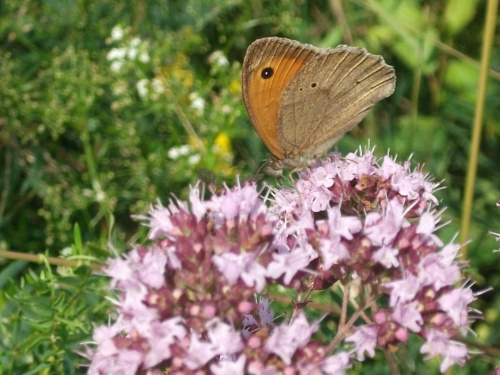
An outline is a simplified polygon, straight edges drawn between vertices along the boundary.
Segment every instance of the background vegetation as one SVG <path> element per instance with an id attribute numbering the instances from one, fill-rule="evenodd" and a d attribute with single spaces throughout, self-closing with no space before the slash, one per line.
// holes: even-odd
<path id="1" fill-rule="evenodd" d="M 443 216 L 452 223 L 440 232 L 446 242 L 457 233 L 463 206 L 462 201 L 477 90 L 487 1 L 473 0 L 404 1 L 394 0 L 311 1 L 271 0 L 163 1 L 17 0 L 0 3 L 0 250 L 103 262 L 106 258 L 125 251 L 130 243 L 143 241 L 146 231 L 130 216 L 144 213 L 157 198 L 165 202 L 172 193 L 183 199 L 189 187 L 206 168 L 214 172 L 219 182 L 252 177 L 268 153 L 250 125 L 241 97 L 240 74 L 246 47 L 260 36 L 282 36 L 324 47 L 346 43 L 367 48 L 372 53 L 380 54 L 396 69 L 398 80 L 396 94 L 376 106 L 364 122 L 339 142 L 338 149 L 346 153 L 370 142 L 381 157 L 389 151 L 421 165 L 447 188 L 437 194 L 447 208 Z M 0 338 L 0 373 L 15 374 L 84 373 L 86 360 L 77 354 L 83 341 L 90 340 L 93 325 L 108 322 L 111 306 L 106 300 L 106 281 L 92 273 L 90 267 L 55 267 L 5 259 L 0 265 Z M 500 36 L 497 26 L 488 85 L 468 252 L 471 276 L 479 291 L 493 285 L 494 290 L 482 296 L 476 307 L 484 312 L 484 320 L 475 324 L 476 341 L 489 354 L 473 358 L 464 369 L 455 369 L 456 374 L 482 373 L 493 370 L 500 337 L 500 255 L 492 252 L 498 245 L 488 231 L 500 232 L 500 208 L 494 205 L 500 198 L 500 111 Z M 355 373 L 387 373 L 382 360 L 375 360 Z M 409 370 L 421 359 L 410 346 L 405 360 Z M 438 373 L 438 361 L 423 365 L 429 373 Z"/>

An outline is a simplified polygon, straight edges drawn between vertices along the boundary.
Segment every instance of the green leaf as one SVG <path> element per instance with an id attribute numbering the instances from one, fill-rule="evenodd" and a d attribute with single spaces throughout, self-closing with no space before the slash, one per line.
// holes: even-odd
<path id="1" fill-rule="evenodd" d="M 474 17 L 476 13 L 477 8 L 478 0 L 447 0 L 446 6 L 443 19 L 446 30 L 451 34 L 454 35 L 461 31 Z"/>
<path id="2" fill-rule="evenodd" d="M 444 78 L 444 82 L 452 88 L 458 91 L 462 98 L 471 103 L 475 103 L 477 95 L 477 84 L 479 76 L 479 69 L 469 63 L 458 60 L 454 60 L 449 63 L 445 72 Z"/>
<path id="3" fill-rule="evenodd" d="M 46 364 L 40 364 L 34 368 L 30 371 L 23 373 L 26 375 L 31 375 L 38 374 L 42 373 L 42 371 L 52 366 L 50 365 L 52 364 L 48 364 L 44 363 Z"/>
<path id="4" fill-rule="evenodd" d="M 80 227 L 78 223 L 75 223 L 73 229 L 74 243 L 72 247 L 73 247 L 72 255 L 79 255 L 83 254 L 83 245 Z"/>
<path id="5" fill-rule="evenodd" d="M 18 260 L 10 263 L 7 266 L 0 270 L 0 289 L 3 289 L 7 283 L 11 280 L 16 278 L 18 274 L 25 270 L 29 262 L 25 261 Z"/>

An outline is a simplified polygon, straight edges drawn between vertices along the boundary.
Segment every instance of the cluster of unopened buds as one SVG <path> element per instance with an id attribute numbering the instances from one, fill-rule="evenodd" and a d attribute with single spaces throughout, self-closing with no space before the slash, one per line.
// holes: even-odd
<path id="1" fill-rule="evenodd" d="M 207 199 L 201 184 L 192 188 L 187 202 L 173 200 L 165 207 L 158 203 L 143 220 L 150 226 L 149 245 L 136 247 L 124 258 L 114 259 L 106 271 L 117 294 L 115 322 L 111 325 L 96 327 L 93 337 L 96 345 L 88 348 L 91 362 L 88 374 L 290 374 L 344 374 L 347 369 L 381 351 L 392 369 L 398 366 L 396 348 L 407 343 L 411 334 L 422 337 L 420 351 L 425 360 L 440 356 L 442 373 L 455 364 L 462 365 L 469 357 L 468 348 L 458 340 L 467 333 L 473 316 L 469 304 L 476 299 L 469 282 L 464 281 L 457 255 L 460 247 L 453 243 L 444 244 L 435 233 L 440 227 L 440 214 L 434 193 L 438 187 L 419 168 L 411 170 L 409 161 L 400 164 L 388 156 L 378 160 L 369 148 L 343 157 L 333 154 L 304 171 L 286 187 L 257 189 L 255 184 L 243 184 L 217 192 Z M 316 296 L 340 295 L 329 304 L 313 303 Z M 279 293 L 294 299 L 277 298 Z"/>

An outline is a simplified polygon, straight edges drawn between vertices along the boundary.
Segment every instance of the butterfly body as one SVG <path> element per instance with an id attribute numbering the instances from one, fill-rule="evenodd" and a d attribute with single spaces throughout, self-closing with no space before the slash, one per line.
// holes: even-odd
<path id="1" fill-rule="evenodd" d="M 279 176 L 284 168 L 295 170 L 302 169 L 312 164 L 318 156 L 326 153 L 344 133 L 358 124 L 375 103 L 393 93 L 395 85 L 395 76 L 393 68 L 385 64 L 382 57 L 369 54 L 364 49 L 342 45 L 335 48 L 322 49 L 288 39 L 271 37 L 257 40 L 249 46 L 243 64 L 242 77 L 244 102 L 255 129 L 272 154 L 274 159 L 267 165 L 266 172 Z"/>

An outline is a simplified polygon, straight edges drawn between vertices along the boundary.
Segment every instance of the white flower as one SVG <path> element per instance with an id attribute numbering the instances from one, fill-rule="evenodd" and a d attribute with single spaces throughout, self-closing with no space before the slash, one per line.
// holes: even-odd
<path id="1" fill-rule="evenodd" d="M 148 94 L 148 90 L 147 86 L 149 83 L 150 82 L 146 79 L 141 79 L 136 83 L 136 87 L 139 94 L 139 96 L 144 97 Z"/>
<path id="2" fill-rule="evenodd" d="M 191 104 L 191 108 L 195 109 L 196 110 L 201 113 L 202 111 L 203 113 L 205 103 L 204 99 L 200 98 L 196 98 Z"/>
<path id="3" fill-rule="evenodd" d="M 121 68 L 123 65 L 123 61 L 118 60 L 111 62 L 111 70 L 115 72 L 118 72 Z"/>
<path id="4" fill-rule="evenodd" d="M 174 147 L 170 149 L 167 154 L 169 158 L 176 160 L 180 155 L 178 149 L 179 148 Z"/>
<path id="5" fill-rule="evenodd" d="M 136 37 L 132 39 L 130 43 L 130 47 L 135 48 L 137 48 L 141 43 L 141 39 L 137 37 Z"/>
<path id="6" fill-rule="evenodd" d="M 149 54 L 147 52 L 144 52 L 140 53 L 139 57 L 139 61 L 143 62 L 144 63 L 148 63 L 150 60 Z"/>
<path id="7" fill-rule="evenodd" d="M 118 41 L 122 40 L 124 35 L 124 31 L 121 26 L 117 25 L 112 29 L 111 34 L 111 39 L 114 41 Z"/>
<path id="8" fill-rule="evenodd" d="M 72 248 L 70 247 L 66 247 L 60 251 L 60 254 L 63 256 L 68 256 L 72 255 Z"/>
<path id="9" fill-rule="evenodd" d="M 229 62 L 228 60 L 222 51 L 218 50 L 216 51 L 215 51 L 209 56 L 208 61 L 213 64 L 220 67 L 225 67 L 229 66 Z"/>
<path id="10" fill-rule="evenodd" d="M 151 82 L 153 89 L 156 93 L 160 94 L 164 92 L 165 91 L 164 86 L 162 81 L 156 78 L 153 78 Z"/>
<path id="11" fill-rule="evenodd" d="M 127 55 L 130 60 L 135 60 L 138 54 L 138 49 L 134 47 L 132 47 L 128 49 Z"/>
<path id="12" fill-rule="evenodd" d="M 116 60 L 123 60 L 125 57 L 127 53 L 127 50 L 124 48 L 113 48 L 108 52 L 107 57 L 107 59 L 111 61 Z"/>
<path id="13" fill-rule="evenodd" d="M 127 93 L 128 91 L 128 85 L 122 81 L 118 81 L 113 84 L 112 89 L 114 95 L 119 96 Z"/>
<path id="14" fill-rule="evenodd" d="M 201 158 L 200 154 L 193 154 L 195 155 L 191 155 L 188 159 L 188 163 L 192 165 L 193 165 L 197 164 L 200 160 Z"/>
<path id="15" fill-rule="evenodd" d="M 202 113 L 204 109 L 205 104 L 205 100 L 203 98 L 199 97 L 197 93 L 195 92 L 194 92 L 189 95 L 189 98 L 191 102 L 191 103 L 190 107 L 196 110 L 200 113 Z"/>
<path id="16" fill-rule="evenodd" d="M 175 160 L 181 156 L 187 155 L 189 153 L 190 149 L 188 145 L 181 145 L 183 146 L 175 147 L 171 148 L 168 152 L 168 157 Z"/>

